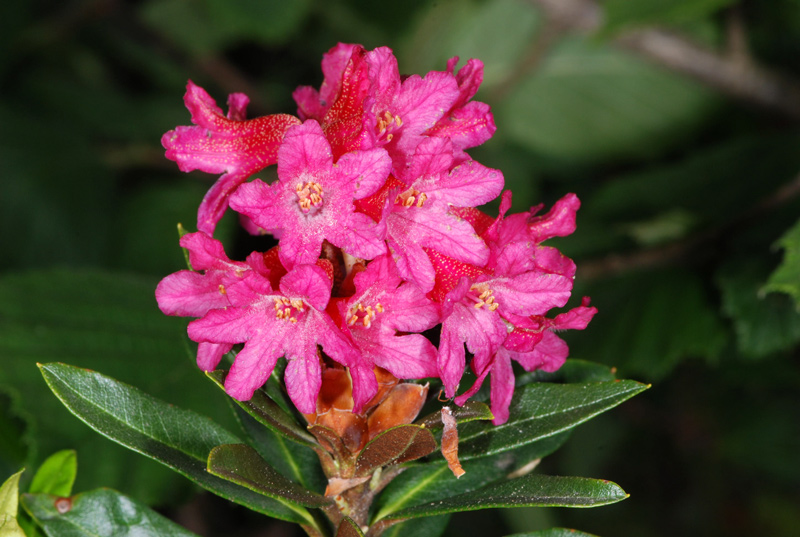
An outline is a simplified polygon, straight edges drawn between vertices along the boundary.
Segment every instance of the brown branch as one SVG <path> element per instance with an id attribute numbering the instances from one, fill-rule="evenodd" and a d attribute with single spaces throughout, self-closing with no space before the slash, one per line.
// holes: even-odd
<path id="1" fill-rule="evenodd" d="M 800 196 L 800 173 L 793 180 L 783 185 L 771 194 L 734 219 L 725 224 L 715 227 L 679 241 L 656 248 L 624 254 L 612 254 L 600 259 L 588 260 L 580 263 L 579 278 L 584 281 L 614 276 L 627 272 L 665 266 L 680 262 L 700 248 L 718 240 L 722 237 Z"/>
<path id="2" fill-rule="evenodd" d="M 677 34 L 659 29 L 649 28 L 625 32 L 611 41 L 618 46 L 631 51 L 670 69 L 691 77 L 730 96 L 789 116 L 800 120 L 800 82 L 756 64 L 748 58 L 743 60 L 741 54 L 723 54 L 705 47 Z M 603 26 L 603 15 L 601 7 L 592 0 L 529 0 L 542 9 L 550 21 L 570 27 L 573 31 L 584 34 L 592 34 Z"/>

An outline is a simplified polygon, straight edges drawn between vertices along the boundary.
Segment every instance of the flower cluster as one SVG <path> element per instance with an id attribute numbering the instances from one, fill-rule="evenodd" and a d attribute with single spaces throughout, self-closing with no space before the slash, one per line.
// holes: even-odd
<path id="1" fill-rule="evenodd" d="M 352 385 L 352 411 L 359 414 L 378 391 L 377 367 L 400 379 L 441 378 L 446 396 L 463 405 L 490 375 L 492 410 L 497 424 L 506 421 L 514 386 L 513 359 L 527 370 L 560 368 L 569 351 L 555 330 L 584 328 L 597 310 L 587 303 L 552 318 L 544 317 L 550 309 L 564 306 L 570 297 L 575 264 L 542 241 L 574 232 L 578 198 L 570 193 L 543 215 L 540 207 L 510 216 L 511 192 L 502 194 L 499 217 L 493 218 L 474 208 L 501 196 L 504 175 L 473 160 L 465 151 L 490 139 L 496 128 L 488 105 L 471 100 L 482 81 L 483 64 L 473 58 L 456 72 L 457 57 L 450 60 L 445 70 L 401 77 L 393 51 L 384 47 L 369 51 L 358 45 L 340 44 L 323 56 L 324 81 L 319 90 L 300 86 L 293 95 L 298 107 L 297 117 L 283 114 L 246 120 L 247 96 L 231 94 L 227 116 L 203 89 L 190 82 L 184 99 L 194 124 L 167 132 L 162 139 L 167 155 L 185 171 L 197 169 L 221 175 L 199 206 L 197 232 L 183 236 L 180 243 L 188 251 L 192 268 L 167 276 L 155 291 L 160 308 L 165 314 L 198 317 L 188 325 L 189 337 L 198 343 L 198 366 L 205 371 L 215 368 L 225 353 L 242 344 L 224 384 L 228 394 L 245 401 L 268 379 L 280 357 L 288 359 L 284 380 L 290 398 L 302 413 L 315 413 L 324 369 L 347 369 Z M 252 252 L 244 262 L 229 259 L 213 231 L 227 208 L 235 210 L 249 233 L 274 235 L 279 246 L 265 252 Z M 248 177 L 275 163 L 278 179 L 271 184 Z M 477 380 L 459 395 L 459 386 L 469 359 Z M 422 333 L 440 325 L 438 348 Z"/>

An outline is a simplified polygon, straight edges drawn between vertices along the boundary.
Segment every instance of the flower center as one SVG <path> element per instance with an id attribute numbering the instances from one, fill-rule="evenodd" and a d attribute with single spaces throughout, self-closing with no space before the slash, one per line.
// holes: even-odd
<path id="1" fill-rule="evenodd" d="M 376 303 L 375 307 L 369 306 L 364 307 L 361 303 L 356 303 L 349 308 L 346 319 L 348 326 L 353 326 L 357 324 L 362 324 L 365 328 L 369 328 L 378 313 L 382 313 L 384 309 L 380 303 Z"/>
<path id="2" fill-rule="evenodd" d="M 491 311 L 494 311 L 499 308 L 499 303 L 496 302 L 493 295 L 493 291 L 484 285 L 476 284 L 470 288 L 471 293 L 467 295 L 468 299 L 474 302 L 473 307 L 479 309 L 485 306 Z"/>
<path id="3" fill-rule="evenodd" d="M 301 299 L 279 298 L 274 298 L 274 307 L 276 314 L 276 318 L 286 320 L 294 324 L 298 321 L 296 314 L 304 312 L 305 309 L 305 305 Z"/>
<path id="4" fill-rule="evenodd" d="M 427 198 L 427 194 L 420 192 L 412 187 L 397 196 L 395 203 L 402 205 L 405 207 L 410 207 L 415 205 L 418 207 L 422 207 Z"/>
<path id="5" fill-rule="evenodd" d="M 295 186 L 296 194 L 298 198 L 297 202 L 302 212 L 307 214 L 313 210 L 315 214 L 324 202 L 322 196 L 323 190 L 320 184 L 313 181 L 309 181 L 304 183 L 299 183 Z"/>
<path id="6" fill-rule="evenodd" d="M 399 115 L 392 115 L 387 109 L 382 116 L 378 116 L 376 127 L 376 131 L 379 139 L 383 139 L 387 143 L 391 141 L 393 137 L 392 131 L 401 127 L 403 123 Z"/>

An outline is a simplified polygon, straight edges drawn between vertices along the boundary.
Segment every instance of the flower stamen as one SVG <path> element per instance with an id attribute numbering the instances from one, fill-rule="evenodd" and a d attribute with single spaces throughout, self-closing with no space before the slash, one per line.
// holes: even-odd
<path id="1" fill-rule="evenodd" d="M 382 313 L 385 309 L 380 303 L 376 303 L 374 308 L 369 305 L 365 307 L 360 302 L 351 306 L 348 311 L 346 319 L 347 326 L 353 326 L 360 323 L 362 325 L 366 328 L 369 328 L 376 317 L 378 313 Z"/>
<path id="2" fill-rule="evenodd" d="M 277 319 L 287 320 L 293 324 L 299 322 L 295 314 L 304 312 L 305 308 L 303 301 L 299 299 L 275 298 L 274 301 L 274 307 Z"/>
<path id="3" fill-rule="evenodd" d="M 313 181 L 311 181 L 304 183 L 299 183 L 294 187 L 298 198 L 297 202 L 302 212 L 308 214 L 313 208 L 317 209 L 322 205 L 323 201 L 322 195 L 323 191 L 321 185 Z"/>

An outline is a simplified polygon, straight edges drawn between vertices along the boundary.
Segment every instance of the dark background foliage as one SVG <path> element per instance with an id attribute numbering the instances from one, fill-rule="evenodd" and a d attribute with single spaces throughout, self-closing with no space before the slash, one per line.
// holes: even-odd
<path id="1" fill-rule="evenodd" d="M 159 278 L 182 267 L 175 224 L 193 228 L 196 208 L 212 178 L 199 173 L 183 174 L 164 157 L 158 139 L 167 130 L 190 121 L 180 99 L 190 77 L 223 104 L 229 92 L 242 91 L 251 97 L 250 115 L 295 111 L 290 92 L 300 84 L 319 86 L 321 55 L 338 41 L 393 47 L 407 74 L 442 68 L 451 55 L 483 59 L 487 75 L 478 99 L 492 105 L 499 131 L 472 155 L 482 163 L 503 170 L 518 211 L 575 191 L 583 202 L 576 233 L 556 244 L 579 264 L 575 296 L 588 295 L 601 312 L 586 331 L 567 335 L 574 357 L 616 366 L 620 376 L 654 383 L 650 391 L 580 427 L 563 449 L 541 463 L 543 472 L 610 478 L 632 494 L 624 503 L 593 510 L 522 509 L 454 515 L 448 535 L 503 535 L 561 524 L 601 535 L 790 536 L 800 527 L 800 375 L 798 345 L 800 338 L 800 0 L 695 0 L 454 0 L 401 2 L 237 0 L 14 0 L 0 3 L 0 201 L 0 479 L 24 465 L 32 467 L 58 448 L 78 448 L 80 469 L 76 491 L 107 484 L 157 506 L 202 535 L 291 535 L 294 529 L 194 493 L 184 480 L 96 435 L 64 410 L 43 383 L 34 362 L 61 361 L 91 367 L 230 424 L 227 404 L 192 365 L 183 321 L 161 317 L 151 294 Z M 225 242 L 244 244 L 229 216 L 219 231 Z"/>

